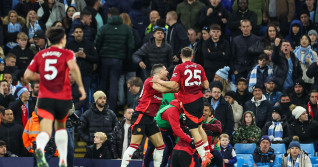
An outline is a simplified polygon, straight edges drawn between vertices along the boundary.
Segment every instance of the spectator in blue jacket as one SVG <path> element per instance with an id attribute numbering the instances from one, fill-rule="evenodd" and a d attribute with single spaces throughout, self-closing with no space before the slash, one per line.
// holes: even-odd
<path id="1" fill-rule="evenodd" d="M 265 89 L 264 94 L 266 98 L 272 106 L 279 106 L 280 104 L 280 97 L 282 96 L 282 92 L 277 90 L 276 88 L 276 84 L 273 77 L 268 77 L 265 82 L 264 85 L 265 85 Z"/>
<path id="2" fill-rule="evenodd" d="M 229 135 L 225 134 L 221 134 L 220 136 L 221 150 L 222 155 L 224 163 L 225 163 L 225 167 L 234 167 L 234 165 L 237 161 L 236 154 L 234 148 L 230 143 L 229 145 L 230 140 L 229 139 Z"/>

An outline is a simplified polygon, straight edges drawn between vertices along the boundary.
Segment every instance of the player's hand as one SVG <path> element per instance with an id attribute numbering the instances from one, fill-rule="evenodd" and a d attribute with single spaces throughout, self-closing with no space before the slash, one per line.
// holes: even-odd
<path id="1" fill-rule="evenodd" d="M 154 75 L 152 81 L 154 83 L 158 83 L 160 81 L 160 77 L 158 75 Z"/>
<path id="2" fill-rule="evenodd" d="M 80 95 L 81 93 L 81 98 L 80 96 L 79 100 L 82 101 L 86 99 L 86 93 L 83 86 L 78 88 L 79 90 Z"/>
<path id="3" fill-rule="evenodd" d="M 146 66 L 142 60 L 140 63 L 139 61 L 139 65 L 141 69 L 145 69 L 146 67 Z"/>
<path id="4" fill-rule="evenodd" d="M 192 149 L 195 149 L 195 146 L 193 138 L 192 141 L 189 143 Z"/>

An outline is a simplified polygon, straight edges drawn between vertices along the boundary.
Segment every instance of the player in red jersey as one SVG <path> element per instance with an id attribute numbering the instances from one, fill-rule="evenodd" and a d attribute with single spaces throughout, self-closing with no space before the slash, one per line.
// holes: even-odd
<path id="1" fill-rule="evenodd" d="M 154 75 L 153 82 L 158 83 L 164 87 L 174 90 L 178 89 L 180 84 L 180 88 L 178 94 L 178 98 L 182 103 L 183 110 L 186 119 L 185 122 L 190 129 L 191 134 L 194 138 L 195 145 L 198 152 L 203 162 L 202 161 L 203 166 L 210 162 L 210 158 L 211 156 L 209 148 L 206 134 L 201 125 L 202 121 L 203 109 L 203 98 L 202 87 L 208 90 L 209 83 L 206 77 L 205 72 L 202 66 L 198 64 L 191 62 L 193 58 L 193 51 L 190 47 L 186 47 L 181 50 L 181 57 L 183 63 L 176 66 L 170 81 L 165 81 Z"/>
<path id="2" fill-rule="evenodd" d="M 126 167 L 129 163 L 133 154 L 138 147 L 144 135 L 148 137 L 154 145 L 156 149 L 155 149 L 153 157 L 154 163 L 154 167 L 159 167 L 161 163 L 165 146 L 163 140 L 160 130 L 154 118 L 158 111 L 162 101 L 162 92 L 167 92 L 172 90 L 163 87 L 160 85 L 152 82 L 153 76 L 145 80 L 143 88 L 140 94 L 139 102 L 132 116 L 131 121 L 132 124 L 131 129 L 132 133 L 130 145 L 124 153 L 122 160 L 121 167 Z M 152 76 L 154 75 L 158 76 L 161 80 L 167 80 L 167 76 L 168 72 L 163 64 L 154 64 L 151 71 Z M 157 91 L 160 90 L 161 92 Z"/>
<path id="3" fill-rule="evenodd" d="M 51 47 L 41 51 L 34 56 L 24 75 L 27 80 L 40 80 L 40 84 L 38 98 L 38 114 L 42 119 L 40 122 L 40 132 L 36 139 L 36 144 L 37 148 L 35 152 L 38 167 L 48 167 L 48 164 L 45 159 L 44 154 L 44 149 L 51 136 L 53 122 L 55 119 L 55 142 L 60 155 L 59 164 L 60 167 L 67 167 L 67 146 L 68 138 L 65 124 L 69 111 L 72 107 L 72 97 L 71 86 L 69 76 L 69 72 L 71 73 L 77 84 L 81 95 L 80 100 L 84 100 L 86 96 L 83 85 L 79 68 L 76 62 L 74 54 L 72 51 L 64 49 L 66 42 L 66 37 L 64 29 L 60 28 L 52 28 L 48 30 L 47 36 L 52 45 Z"/>

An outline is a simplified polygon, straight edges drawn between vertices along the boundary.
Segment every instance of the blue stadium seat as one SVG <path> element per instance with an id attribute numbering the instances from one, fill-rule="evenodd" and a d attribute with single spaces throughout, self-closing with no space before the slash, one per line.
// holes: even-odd
<path id="1" fill-rule="evenodd" d="M 309 153 L 309 156 L 314 156 L 315 152 L 314 145 L 313 143 L 308 143 L 310 144 L 300 144 L 300 146 L 301 150 L 305 151 L 308 155 Z"/>
<path id="2" fill-rule="evenodd" d="M 274 162 L 274 166 L 278 166 L 276 167 L 280 166 L 281 166 L 281 165 L 283 154 L 276 154 L 275 160 Z M 276 153 L 276 151 L 274 152 Z"/>
<path id="3" fill-rule="evenodd" d="M 318 167 L 318 164 L 312 164 L 312 167 Z"/>
<path id="4" fill-rule="evenodd" d="M 277 154 L 285 154 L 286 153 L 286 149 L 285 144 L 271 144 L 271 148 L 275 149 L 274 150 L 274 153 Z"/>
<path id="5" fill-rule="evenodd" d="M 311 163 L 313 164 L 317 164 L 318 166 L 318 157 L 310 157 Z"/>
<path id="6" fill-rule="evenodd" d="M 238 143 L 234 145 L 235 150 L 236 154 L 252 154 L 254 151 L 256 147 L 256 144 L 255 143 L 251 143 L 247 144 Z"/>
<path id="7" fill-rule="evenodd" d="M 254 162 L 252 154 L 236 154 L 238 160 L 237 165 L 237 167 L 253 167 L 253 164 Z"/>

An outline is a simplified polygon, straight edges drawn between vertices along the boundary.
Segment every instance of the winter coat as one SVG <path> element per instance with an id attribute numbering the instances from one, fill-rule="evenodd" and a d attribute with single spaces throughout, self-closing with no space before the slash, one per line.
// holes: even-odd
<path id="1" fill-rule="evenodd" d="M 240 143 L 244 140 L 247 140 L 248 143 L 254 143 L 258 142 L 261 137 L 261 129 L 257 126 L 256 125 L 255 117 L 254 113 L 250 111 L 245 111 L 242 118 L 242 123 L 243 124 L 239 125 L 238 129 L 235 133 L 233 138 L 233 142 L 236 143 Z M 249 113 L 251 114 L 253 119 L 251 125 L 246 125 L 245 120 L 245 116 L 248 112 Z M 249 139 L 254 138 L 254 141 Z"/>
<path id="2" fill-rule="evenodd" d="M 258 64 L 257 66 L 256 81 L 255 85 L 251 86 L 248 88 L 250 92 L 253 92 L 253 86 L 257 85 L 256 84 L 261 86 L 262 88 L 260 89 L 264 90 L 265 88 L 264 84 L 269 75 L 269 71 L 270 67 L 271 66 L 267 65 L 262 69 L 261 70 Z M 254 66 L 252 70 L 251 68 L 251 70 L 248 74 L 247 78 L 246 78 L 249 83 L 251 75 L 251 74 L 255 67 Z"/>
<path id="3" fill-rule="evenodd" d="M 6 95 L 5 96 L 1 94 L 0 95 L 0 105 L 6 108 L 9 106 L 10 102 L 16 101 L 15 100 L 15 99 L 13 95 L 12 94 Z"/>
<path id="4" fill-rule="evenodd" d="M 91 145 L 87 147 L 86 148 L 86 152 L 84 158 L 93 159 L 113 159 L 111 151 L 110 144 L 108 141 L 105 141 L 99 149 L 96 148 L 96 144 Z"/>
<path id="5" fill-rule="evenodd" d="M 222 124 L 222 132 L 227 134 L 231 136 L 233 131 L 234 131 L 234 122 L 233 113 L 231 105 L 227 102 L 226 103 L 225 99 L 221 96 L 219 100 L 219 103 L 216 109 L 215 110 L 212 108 L 213 111 L 212 112 L 214 116 L 214 118 L 218 119 Z"/>
<path id="6" fill-rule="evenodd" d="M 225 33 L 225 27 L 227 25 L 223 23 L 221 19 L 224 18 L 228 20 L 230 15 L 230 13 L 223 7 L 221 3 L 220 3 L 215 7 L 212 6 L 210 2 L 207 6 L 201 10 L 200 18 L 199 19 L 199 23 L 201 26 L 202 27 L 206 26 L 208 27 L 212 24 L 217 24 L 221 26 L 222 33 Z M 207 15 L 207 11 L 210 7 L 211 8 L 213 9 L 212 13 L 208 16 Z"/>
<path id="7" fill-rule="evenodd" d="M 293 0 L 285 0 L 283 1 L 276 1 L 276 12 L 277 18 L 278 20 L 282 19 L 279 17 L 285 18 L 287 15 L 287 19 L 290 21 L 294 18 L 295 12 L 295 1 Z M 265 13 L 266 11 L 267 16 L 269 16 L 269 4 L 270 0 L 265 0 L 266 4 Z"/>
<path id="8" fill-rule="evenodd" d="M 295 120 L 291 122 L 289 128 L 290 126 L 289 133 L 291 139 L 294 136 L 298 136 L 299 138 L 299 142 L 302 143 L 310 143 L 315 142 L 318 138 L 317 130 L 318 126 L 318 124 L 315 120 L 309 119 L 308 121 L 302 122 L 301 123 L 298 119 L 296 120 L 295 118 Z"/>
<path id="9" fill-rule="evenodd" d="M 85 1 L 86 0 L 74 0 L 75 4 L 75 8 L 76 8 L 78 12 L 83 11 L 83 10 L 86 6 L 87 5 Z M 64 4 L 64 0 L 58 0 L 59 2 Z M 68 6 L 70 6 L 72 5 L 68 3 Z M 68 1 L 71 2 L 73 1 Z"/>
<path id="10" fill-rule="evenodd" d="M 101 58 L 113 58 L 120 59 L 124 60 L 128 55 L 132 54 L 135 45 L 134 43 L 134 39 L 133 34 L 131 28 L 124 24 L 123 24 L 122 20 L 120 16 L 110 16 L 112 17 L 108 18 L 108 23 L 106 24 L 98 30 L 95 40 L 95 44 L 98 54 Z"/>
<path id="11" fill-rule="evenodd" d="M 81 100 L 81 102 L 79 99 L 81 96 L 80 92 L 79 94 L 78 85 L 76 83 L 72 83 L 74 84 L 71 84 L 72 94 L 72 98 L 73 98 L 72 100 L 76 111 L 77 110 L 82 110 L 82 107 L 85 107 L 86 103 L 88 99 L 86 98 L 85 100 Z"/>
<path id="12" fill-rule="evenodd" d="M 225 162 L 225 167 L 234 167 L 234 165 L 237 161 L 237 160 L 234 148 L 231 144 L 227 144 L 229 145 L 225 148 L 223 148 L 221 144 L 220 149 L 221 147 L 221 152 L 223 159 L 228 159 L 229 161 L 229 162 L 227 165 Z M 233 154 L 234 151 L 234 156 Z"/>
<path id="13" fill-rule="evenodd" d="M 280 48 L 278 47 L 274 47 L 273 53 L 272 56 L 272 61 L 274 65 L 273 69 L 274 79 L 278 89 L 282 90 L 284 83 L 287 77 L 289 67 L 288 62 L 288 61 L 280 50 Z M 302 75 L 303 73 L 300 65 L 299 62 L 293 53 L 291 51 L 290 56 L 293 66 L 292 78 L 294 82 L 295 81 L 302 78 Z"/>
<path id="14" fill-rule="evenodd" d="M 314 76 L 314 82 L 312 86 L 312 89 L 318 90 L 318 67 L 317 63 L 313 63 L 308 67 L 308 71 L 307 69 L 306 74 L 308 78 L 313 78 Z"/>
<path id="15" fill-rule="evenodd" d="M 310 101 L 309 104 L 311 107 L 313 114 L 314 118 L 313 119 L 312 117 L 309 113 L 309 110 L 308 105 L 307 103 L 306 109 L 307 113 L 310 119 L 311 118 L 312 118 L 312 119 L 317 121 L 318 119 L 318 108 L 317 104 L 312 104 Z"/>
<path id="16" fill-rule="evenodd" d="M 138 64 L 142 61 L 144 62 L 146 66 L 146 70 L 149 75 L 154 64 L 159 64 L 157 63 L 164 64 L 166 68 L 170 67 L 172 64 L 172 54 L 173 54 L 171 46 L 163 41 L 160 47 L 157 47 L 154 38 L 153 38 L 147 43 L 146 43 L 139 49 L 133 54 L 133 62 Z"/>
<path id="17" fill-rule="evenodd" d="M 300 151 L 299 166 L 300 167 L 308 167 L 312 166 L 311 160 L 310 159 L 307 153 L 303 152 L 305 151 Z M 288 155 L 286 152 L 282 158 L 281 167 L 287 167 L 288 159 Z"/>
<path id="18" fill-rule="evenodd" d="M 295 104 L 297 106 L 305 106 L 308 102 L 308 97 L 306 92 L 304 88 L 302 95 L 298 97 L 297 94 L 293 91 L 289 96 L 292 103 L 293 104 Z"/>
<path id="19" fill-rule="evenodd" d="M 257 147 L 254 152 L 253 154 L 253 158 L 256 165 L 258 166 L 262 166 L 267 165 L 272 167 L 274 164 L 275 159 L 276 155 L 275 156 L 274 151 L 271 147 L 269 148 L 267 153 L 262 153 L 260 147 Z"/>
<path id="20" fill-rule="evenodd" d="M 83 9 L 86 10 L 90 11 L 90 12 L 92 15 L 92 21 L 90 27 L 96 32 L 98 30 L 98 26 L 96 18 L 96 15 L 99 14 L 102 19 L 104 25 L 105 24 L 107 23 L 107 14 L 104 14 L 104 10 L 103 12 L 102 8 L 99 8 L 99 10 L 95 10 L 94 8 L 90 6 L 87 6 Z"/>
<path id="21" fill-rule="evenodd" d="M 243 20 L 247 19 L 251 21 L 251 24 L 253 28 L 252 31 L 254 34 L 258 32 L 255 31 L 255 28 L 257 24 L 257 14 L 254 12 L 250 10 L 245 11 L 247 12 L 242 13 L 242 12 L 238 10 L 234 12 L 230 15 L 227 25 L 228 27 L 231 32 L 231 36 L 234 37 L 242 34 L 242 32 L 240 28 L 239 27 L 241 26 L 240 21 Z"/>
<path id="22" fill-rule="evenodd" d="M 256 13 L 257 17 L 257 25 L 261 25 L 262 23 L 262 11 L 264 11 L 266 6 L 265 1 L 263 0 L 249 0 L 248 3 L 248 9 Z M 233 10 L 238 10 L 238 5 L 237 1 L 239 0 L 235 0 L 233 3 Z"/>
<path id="23" fill-rule="evenodd" d="M 133 4 L 132 9 L 129 13 L 130 18 L 133 26 L 136 31 L 137 31 L 140 38 L 140 40 L 144 38 L 145 34 L 145 30 L 149 24 L 149 22 L 148 9 L 146 8 L 138 9 L 134 9 L 139 7 L 135 7 L 135 5 Z M 141 1 L 136 1 L 133 3 L 137 3 Z M 140 5 L 139 6 L 140 8 Z"/>
<path id="24" fill-rule="evenodd" d="M 29 25 L 27 25 L 22 28 L 22 32 L 24 32 L 29 38 L 29 28 L 32 26 Z M 45 32 L 46 31 L 46 27 L 45 24 L 44 24 L 38 20 L 38 24 L 40 25 L 41 29 L 41 30 Z"/>
<path id="25" fill-rule="evenodd" d="M 82 27 L 83 31 L 83 35 L 84 35 L 83 37 L 86 41 L 93 42 L 95 37 L 96 31 L 96 29 L 94 29 L 90 26 L 85 25 L 81 22 L 80 18 L 75 19 L 72 23 L 71 28 L 68 35 L 68 42 L 71 43 L 69 42 L 74 42 L 74 37 L 73 35 L 75 28 L 79 26 Z"/>
<path id="26" fill-rule="evenodd" d="M 243 112 L 243 107 L 240 105 L 239 105 L 237 101 L 234 101 L 233 105 L 232 103 L 231 105 L 233 113 L 234 123 L 234 130 L 236 131 L 238 128 L 240 122 L 242 118 Z"/>
<path id="27" fill-rule="evenodd" d="M 77 56 L 76 61 L 80 69 L 82 76 L 91 76 L 93 73 L 93 64 L 97 64 L 98 62 L 98 57 L 97 52 L 92 42 L 91 42 L 84 39 L 81 42 L 73 41 L 67 43 L 66 48 L 71 50 L 76 53 L 77 52 L 79 51 L 79 48 L 83 48 L 83 52 L 86 54 L 86 58 L 82 58 L 78 57 Z"/>
<path id="28" fill-rule="evenodd" d="M 37 14 L 40 19 L 41 22 L 45 23 L 46 27 L 46 28 L 50 28 L 54 22 L 58 21 L 62 21 L 62 20 L 65 16 L 66 15 L 65 10 L 65 6 L 64 4 L 57 1 L 55 1 L 53 5 L 52 9 L 49 9 L 48 5 L 45 3 L 39 5 L 42 6 L 38 9 Z"/>
<path id="29" fill-rule="evenodd" d="M 157 10 L 159 13 L 160 17 L 164 19 L 166 18 L 166 14 L 170 11 L 175 11 L 177 6 L 180 1 L 178 0 L 171 0 L 167 1 L 163 0 L 152 0 L 151 6 L 151 10 Z"/>
<path id="30" fill-rule="evenodd" d="M 285 40 L 289 41 L 292 47 L 292 48 L 296 48 L 295 47 L 300 45 L 300 40 L 303 30 L 303 26 L 300 20 L 294 20 L 290 23 L 289 32 L 288 36 L 285 37 Z M 292 27 L 294 24 L 298 24 L 300 26 L 300 30 L 295 36 L 292 32 Z"/>
<path id="31" fill-rule="evenodd" d="M 16 55 L 16 66 L 17 66 L 19 70 L 24 70 L 22 71 L 26 70 L 26 69 L 32 60 L 34 56 L 34 55 L 33 51 L 30 48 L 26 47 L 23 51 L 20 46 L 17 46 L 10 50 L 10 53 L 14 53 L 12 54 Z"/>
<path id="32" fill-rule="evenodd" d="M 86 143 L 93 143 L 94 135 L 95 132 L 102 132 L 106 133 L 108 139 L 110 139 L 113 132 L 113 128 L 117 125 L 118 125 L 118 121 L 116 116 L 114 112 L 113 111 L 109 109 L 108 105 L 106 104 L 103 110 L 104 111 L 99 111 L 96 106 L 96 103 L 93 103 L 90 108 L 82 114 L 81 118 L 80 118 L 82 123 L 78 130 L 80 135 Z"/>
<path id="33" fill-rule="evenodd" d="M 283 128 L 283 134 L 282 141 L 272 141 L 270 142 L 274 144 L 279 143 L 284 143 L 286 144 L 290 142 L 289 127 L 289 125 L 287 121 L 286 116 L 282 116 L 280 122 Z M 272 122 L 277 122 L 272 119 L 272 120 L 267 122 L 262 130 L 262 136 L 264 135 L 268 135 L 268 131 L 269 127 L 274 123 Z"/>
<path id="34" fill-rule="evenodd" d="M 179 17 L 181 22 L 185 27 L 186 29 L 193 28 L 196 32 L 200 31 L 200 27 L 198 23 L 199 18 L 201 13 L 201 11 L 205 6 L 202 2 L 198 1 L 194 1 L 191 5 L 185 0 L 177 5 L 177 7 L 176 11 Z"/>
<path id="35" fill-rule="evenodd" d="M 278 91 L 275 91 L 274 89 L 274 91 L 270 93 L 264 92 L 264 94 L 266 98 L 273 107 L 277 102 L 280 103 L 280 99 L 282 95 L 282 92 Z"/>
<path id="36" fill-rule="evenodd" d="M 267 101 L 264 95 L 263 95 L 261 101 L 255 102 L 254 97 L 249 101 L 246 102 L 244 106 L 244 110 L 247 111 L 252 111 L 255 115 L 256 120 L 256 125 L 260 128 L 262 129 L 267 121 L 270 121 L 272 117 L 272 108 L 271 104 Z M 260 102 L 260 104 L 257 108 L 256 103 Z"/>
<path id="37" fill-rule="evenodd" d="M 23 103 L 20 98 L 19 99 L 10 103 L 8 108 L 12 110 L 14 115 L 15 122 L 21 125 L 22 126 L 23 126 L 22 117 L 23 117 L 23 113 L 21 107 L 23 104 Z M 30 102 L 26 103 L 28 104 L 27 109 L 28 107 L 28 118 L 32 117 L 32 113 L 34 110 L 34 106 L 33 108 Z"/>
<path id="38" fill-rule="evenodd" d="M 236 91 L 236 100 L 240 106 L 241 105 L 243 108 L 244 106 L 244 105 L 247 101 L 251 100 L 252 96 L 253 97 L 252 93 L 249 92 L 248 89 L 246 89 L 243 95 L 241 95 L 237 92 L 239 91 Z"/>
<path id="39" fill-rule="evenodd" d="M 137 65 L 139 64 L 134 63 L 133 60 L 133 55 L 128 55 L 128 57 L 123 63 L 123 70 L 124 74 L 126 72 L 136 72 L 139 66 Z M 133 52 L 137 51 L 137 49 L 139 49 L 141 47 L 142 43 L 140 36 L 138 32 L 135 28 L 132 28 L 133 35 L 135 44 Z"/>
<path id="40" fill-rule="evenodd" d="M 118 125 L 114 127 L 113 133 L 111 139 L 111 146 L 113 157 L 114 159 L 121 158 L 123 151 L 126 151 L 124 150 L 123 149 L 123 145 L 125 134 L 124 129 L 125 121 L 127 120 L 123 119 Z M 135 151 L 132 157 L 132 159 L 141 159 L 143 155 L 143 146 L 140 144 L 139 148 Z M 128 130 L 128 146 L 130 145 L 131 137 L 131 127 L 129 127 Z"/>
<path id="41" fill-rule="evenodd" d="M 187 35 L 187 29 L 180 23 L 178 22 L 168 28 L 168 31 L 166 36 L 166 40 L 171 46 L 173 51 L 173 55 L 175 55 L 179 57 L 179 53 L 181 52 L 181 49 L 185 47 L 190 45 L 190 42 Z"/>

